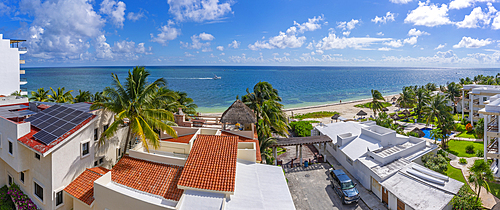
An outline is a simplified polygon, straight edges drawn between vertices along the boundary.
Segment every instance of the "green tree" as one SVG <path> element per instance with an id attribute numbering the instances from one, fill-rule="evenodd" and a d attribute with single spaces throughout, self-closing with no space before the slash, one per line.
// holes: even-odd
<path id="1" fill-rule="evenodd" d="M 417 115 L 417 119 L 420 119 L 420 117 L 422 113 L 423 108 L 425 107 L 429 100 L 430 96 L 429 91 L 422 87 L 420 89 L 419 87 L 415 93 L 415 98 L 416 104 L 415 111 Z"/>
<path id="2" fill-rule="evenodd" d="M 384 99 L 381 93 L 377 90 L 372 89 L 371 92 L 372 97 L 371 108 L 373 110 L 375 118 L 377 115 L 377 111 L 382 111 L 382 110 L 384 107 L 381 101 L 378 100 L 382 100 L 383 101 Z"/>
<path id="3" fill-rule="evenodd" d="M 448 164 L 446 159 L 443 155 L 439 154 L 437 155 L 430 153 L 423 156 L 422 157 L 422 161 L 424 164 L 424 166 L 432 170 L 443 174 L 446 172 L 447 168 L 447 164 Z"/>
<path id="4" fill-rule="evenodd" d="M 94 102 L 104 102 L 108 100 L 110 100 L 102 93 L 104 92 L 99 92 L 99 91 L 97 92 L 93 95 L 91 95 L 91 101 Z"/>
<path id="5" fill-rule="evenodd" d="M 438 139 L 442 138 L 442 133 L 441 129 L 438 128 L 430 130 L 430 138 L 435 140 L 434 144 L 436 144 Z"/>
<path id="6" fill-rule="evenodd" d="M 477 138 L 482 139 L 484 136 L 484 118 L 480 118 L 477 123 L 474 124 L 474 130 L 477 137 Z"/>
<path id="7" fill-rule="evenodd" d="M 448 100 L 452 102 L 453 108 L 453 113 L 456 113 L 456 107 L 459 101 L 459 97 L 461 96 L 461 87 L 460 85 L 455 83 L 456 82 L 452 82 L 447 84 L 447 88 L 446 96 L 448 99 Z"/>
<path id="8" fill-rule="evenodd" d="M 311 136 L 311 131 L 313 128 L 313 127 L 310 122 L 306 121 L 295 121 L 297 122 L 292 122 L 289 124 L 294 133 L 298 136 L 301 137 Z"/>
<path id="9" fill-rule="evenodd" d="M 71 94 L 72 91 L 73 93 L 73 90 L 68 90 L 70 91 L 65 92 L 65 87 L 59 87 L 56 91 L 50 87 L 51 95 L 48 95 L 48 97 L 51 102 L 62 103 L 70 103 L 73 101 L 73 97 Z"/>
<path id="10" fill-rule="evenodd" d="M 443 148 L 446 148 L 446 143 L 447 143 L 446 139 L 449 132 L 454 129 L 452 116 L 450 112 L 452 108 L 446 105 L 448 101 L 446 97 L 438 94 L 430 98 L 428 105 L 424 107 L 423 112 L 427 120 L 427 125 L 428 125 L 434 122 L 436 123 L 436 127 L 441 130 L 441 135 L 442 139 L 441 143 Z"/>
<path id="11" fill-rule="evenodd" d="M 413 106 L 415 101 L 415 95 L 413 91 L 412 87 L 403 87 L 402 91 L 400 94 L 400 96 L 397 101 L 401 108 L 405 108 L 405 109 L 414 107 Z"/>
<path id="12" fill-rule="evenodd" d="M 478 200 L 476 196 L 470 191 L 468 186 L 469 185 L 465 184 L 460 189 L 458 193 L 453 197 L 452 201 L 453 209 L 462 210 L 466 210 L 481 209 L 482 204 L 481 200 Z"/>
<path id="13" fill-rule="evenodd" d="M 78 95 L 74 97 L 74 103 L 85 102 L 91 102 L 92 98 L 92 94 L 88 91 L 85 91 L 79 90 L 79 94 Z"/>
<path id="14" fill-rule="evenodd" d="M 485 187 L 490 192 L 490 188 L 488 182 L 490 181 L 494 181 L 494 178 L 493 173 L 487 163 L 483 159 L 479 159 L 474 162 L 474 165 L 470 167 L 470 171 L 469 182 L 474 184 L 474 185 L 477 190 L 477 194 L 476 203 L 480 195 L 481 187 Z"/>
<path id="15" fill-rule="evenodd" d="M 172 136 L 177 137 L 175 130 L 169 126 L 174 119 L 173 114 L 163 109 L 158 109 L 153 106 L 158 99 L 153 97 L 160 87 L 165 86 L 166 81 L 162 78 L 158 79 L 152 83 L 148 83 L 147 79 L 150 74 L 144 67 L 134 67 L 133 70 L 128 72 L 128 76 L 123 86 L 116 74 L 112 74 L 113 84 L 114 87 L 106 87 L 103 92 L 105 96 L 109 98 L 109 101 L 99 102 L 95 102 L 90 109 L 96 109 L 101 108 L 105 111 L 109 111 L 116 114 L 113 123 L 109 126 L 107 130 L 103 132 L 99 140 L 100 145 L 104 144 L 106 140 L 112 137 L 116 132 L 120 125 L 128 124 L 129 128 L 127 134 L 124 154 L 131 139 L 132 135 L 138 137 L 142 142 L 145 149 L 149 152 L 149 145 L 156 149 L 160 146 L 159 136 L 157 130 L 163 131 Z"/>
<path id="16" fill-rule="evenodd" d="M 437 87 L 435 83 L 428 83 L 425 85 L 425 89 L 428 91 L 436 91 L 437 89 Z"/>
<path id="17" fill-rule="evenodd" d="M 187 93 L 179 91 L 175 91 L 175 92 L 178 96 L 177 101 L 179 105 L 179 108 L 182 108 L 182 110 L 184 113 L 191 114 L 196 114 L 196 108 L 198 108 L 198 107 L 194 102 L 192 98 L 187 97 Z"/>
<path id="18" fill-rule="evenodd" d="M 40 88 L 36 91 L 32 91 L 31 93 L 31 97 L 30 95 L 29 99 L 31 101 L 48 102 L 49 100 L 48 94 L 49 90 L 44 90 L 44 88 Z"/>

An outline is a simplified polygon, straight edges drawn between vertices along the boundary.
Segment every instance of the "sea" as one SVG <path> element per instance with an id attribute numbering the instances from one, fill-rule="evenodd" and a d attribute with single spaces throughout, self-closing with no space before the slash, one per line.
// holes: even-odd
<path id="1" fill-rule="evenodd" d="M 261 81 L 269 82 L 274 88 L 278 90 L 285 108 L 293 108 L 327 104 L 363 99 L 371 97 L 370 89 L 377 89 L 384 95 L 398 94 L 403 86 L 418 85 L 424 85 L 430 82 L 440 85 L 444 85 L 449 82 L 458 82 L 460 78 L 473 77 L 480 74 L 485 75 L 495 75 L 500 72 L 500 68 L 421 68 L 399 67 L 301 67 L 279 66 L 145 66 L 150 72 L 149 83 L 161 77 L 167 80 L 169 89 L 186 92 L 198 106 L 198 111 L 202 113 L 217 113 L 222 112 L 234 102 L 236 98 L 251 92 L 255 84 Z M 111 74 L 115 72 L 123 83 L 133 66 L 105 67 L 61 67 L 23 68 L 27 72 L 20 77 L 27 79 L 28 83 L 21 88 L 27 88 L 29 93 L 42 87 L 46 89 L 64 87 L 68 90 L 73 90 L 73 95 L 77 95 L 79 90 L 93 92 L 101 91 L 112 83 Z M 222 79 L 214 79 L 215 75 Z"/>

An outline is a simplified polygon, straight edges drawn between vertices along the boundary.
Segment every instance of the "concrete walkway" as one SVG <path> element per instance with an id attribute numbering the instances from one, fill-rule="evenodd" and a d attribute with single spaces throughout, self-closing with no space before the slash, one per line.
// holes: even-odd
<path id="1" fill-rule="evenodd" d="M 355 184 L 357 184 L 356 188 L 357 188 L 360 194 L 361 200 L 365 203 L 367 207 L 373 210 L 387 210 L 387 208 L 385 204 L 381 202 L 379 198 L 377 197 L 371 192 L 365 188 L 345 169 L 342 166 L 329 152 L 325 152 L 324 156 L 325 156 L 327 161 L 331 164 L 334 169 L 342 169 L 352 180 Z"/>
<path id="2" fill-rule="evenodd" d="M 451 165 L 456 168 L 461 170 L 466 182 L 468 182 L 468 178 L 470 174 L 469 168 L 474 164 L 475 160 L 479 159 L 479 157 L 464 158 L 467 160 L 467 164 L 460 164 L 459 161 L 459 157 L 456 157 L 450 161 L 450 165 Z M 480 199 L 482 200 L 483 207 L 490 209 L 492 209 L 495 205 L 497 202 L 497 198 L 486 190 L 484 187 L 481 187 Z M 476 192 L 478 191 L 477 190 L 472 183 L 469 183 L 469 186 Z"/>

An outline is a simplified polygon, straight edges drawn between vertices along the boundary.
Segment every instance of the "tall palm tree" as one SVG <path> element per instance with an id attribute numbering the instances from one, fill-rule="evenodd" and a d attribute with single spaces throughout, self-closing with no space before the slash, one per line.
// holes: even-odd
<path id="1" fill-rule="evenodd" d="M 174 92 L 179 96 L 177 100 L 180 107 L 184 113 L 191 114 L 196 114 L 196 108 L 198 108 L 198 107 L 191 98 L 187 97 L 187 93 L 186 92 L 176 91 Z"/>
<path id="2" fill-rule="evenodd" d="M 85 102 L 91 102 L 92 98 L 91 100 L 92 96 L 91 93 L 89 91 L 85 91 L 79 90 L 79 94 L 78 95 L 74 97 L 74 103 Z"/>
<path id="3" fill-rule="evenodd" d="M 446 97 L 452 102 L 453 108 L 453 113 L 456 113 L 456 107 L 459 101 L 456 98 L 461 96 L 460 85 L 455 83 L 456 82 L 452 82 L 447 84 L 447 88 Z"/>
<path id="4" fill-rule="evenodd" d="M 477 203 L 480 194 L 481 188 L 481 187 L 485 187 L 488 191 L 490 191 L 490 187 L 489 186 L 488 181 L 493 181 L 494 179 L 493 173 L 488 165 L 484 160 L 480 159 L 479 159 L 474 162 L 474 165 L 470 167 L 470 171 L 469 182 L 473 183 L 476 189 L 478 190 L 477 195 L 476 201 Z"/>
<path id="5" fill-rule="evenodd" d="M 375 118 L 376 116 L 377 118 L 377 111 L 382 111 L 383 107 L 384 109 L 383 103 L 378 100 L 384 100 L 384 99 L 381 93 L 377 90 L 372 89 L 371 92 L 372 97 L 371 108 L 373 110 Z"/>
<path id="6" fill-rule="evenodd" d="M 415 100 L 414 95 L 414 93 L 411 87 L 403 87 L 402 91 L 400 94 L 400 96 L 397 101 L 399 104 L 401 108 L 406 108 L 404 109 L 411 108 L 413 105 Z"/>
<path id="7" fill-rule="evenodd" d="M 59 87 L 56 91 L 50 87 L 51 95 L 48 95 L 49 100 L 53 102 L 60 103 L 70 103 L 73 101 L 73 97 L 71 94 L 72 91 L 73 93 L 73 90 L 68 90 L 70 91 L 65 92 L 65 87 Z"/>
<path id="8" fill-rule="evenodd" d="M 420 119 L 420 117 L 422 113 L 423 108 L 425 107 L 429 100 L 430 96 L 429 91 L 423 87 L 422 87 L 418 89 L 417 90 L 415 93 L 415 100 L 416 104 L 415 111 L 417 115 L 417 119 Z"/>
<path id="9" fill-rule="evenodd" d="M 44 90 L 44 88 L 40 88 L 36 91 L 32 91 L 31 93 L 31 97 L 30 95 L 29 99 L 31 101 L 48 102 L 49 100 L 48 94 L 49 90 Z"/>
<path id="10" fill-rule="evenodd" d="M 104 92 L 99 92 L 99 91 L 97 92 L 93 95 L 91 95 L 91 101 L 94 102 L 104 102 L 108 100 L 108 98 L 102 93 Z"/>
<path id="11" fill-rule="evenodd" d="M 158 79 L 152 83 L 148 83 L 147 79 L 150 74 L 144 67 L 134 67 L 132 72 L 128 71 L 128 76 L 123 86 L 116 74 L 112 74 L 113 84 L 114 87 L 106 87 L 102 93 L 111 100 L 100 102 L 95 102 L 90 109 L 104 108 L 104 111 L 109 111 L 115 113 L 115 121 L 109 126 L 107 130 L 103 132 L 99 141 L 100 145 L 104 144 L 106 140 L 112 137 L 117 131 L 120 125 L 127 124 L 129 128 L 127 134 L 125 152 L 131 139 L 132 135 L 138 137 L 142 142 L 145 149 L 149 152 L 149 145 L 156 149 L 160 146 L 159 134 L 154 130 L 160 130 L 165 132 L 171 136 L 177 137 L 175 130 L 169 126 L 174 119 L 173 114 L 168 111 L 154 107 L 158 99 L 154 97 L 159 88 L 165 86 L 166 81 L 162 78 Z"/>
<path id="12" fill-rule="evenodd" d="M 442 135 L 442 145 L 444 149 L 446 146 L 446 139 L 447 135 L 453 128 L 453 119 L 451 113 L 450 114 L 451 109 L 448 105 L 447 107 L 448 99 L 443 95 L 438 94 L 430 98 L 428 105 L 424 107 L 423 112 L 427 120 L 426 123 L 429 124 L 436 122 L 438 128 L 441 129 Z"/>

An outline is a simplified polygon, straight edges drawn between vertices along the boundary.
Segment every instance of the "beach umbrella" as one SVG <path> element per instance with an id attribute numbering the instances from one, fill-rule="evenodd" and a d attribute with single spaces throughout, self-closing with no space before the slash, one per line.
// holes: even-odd
<path id="1" fill-rule="evenodd" d="M 407 116 L 411 115 L 411 113 L 407 110 L 406 109 L 400 114 L 403 114 Z"/>
<path id="2" fill-rule="evenodd" d="M 423 131 L 416 127 L 417 128 L 415 128 L 410 132 L 414 132 L 419 134 L 419 138 L 423 137 L 424 135 L 425 137 L 425 133 Z"/>
<path id="3" fill-rule="evenodd" d="M 389 109 L 385 107 L 381 110 L 384 112 L 389 111 Z"/>
<path id="4" fill-rule="evenodd" d="M 396 121 L 396 120 L 400 120 L 401 118 L 397 115 L 399 114 L 395 114 L 391 116 L 392 119 Z"/>
<path id="5" fill-rule="evenodd" d="M 355 115 L 361 116 L 365 116 L 368 114 L 362 110 L 361 110 Z"/>
<path id="6" fill-rule="evenodd" d="M 336 121 L 337 123 L 337 121 L 340 116 L 339 114 L 336 114 L 331 117 L 332 121 L 334 118 Z"/>
<path id="7" fill-rule="evenodd" d="M 398 100 L 397 99 L 396 96 L 393 96 L 391 100 L 394 101 Z"/>

